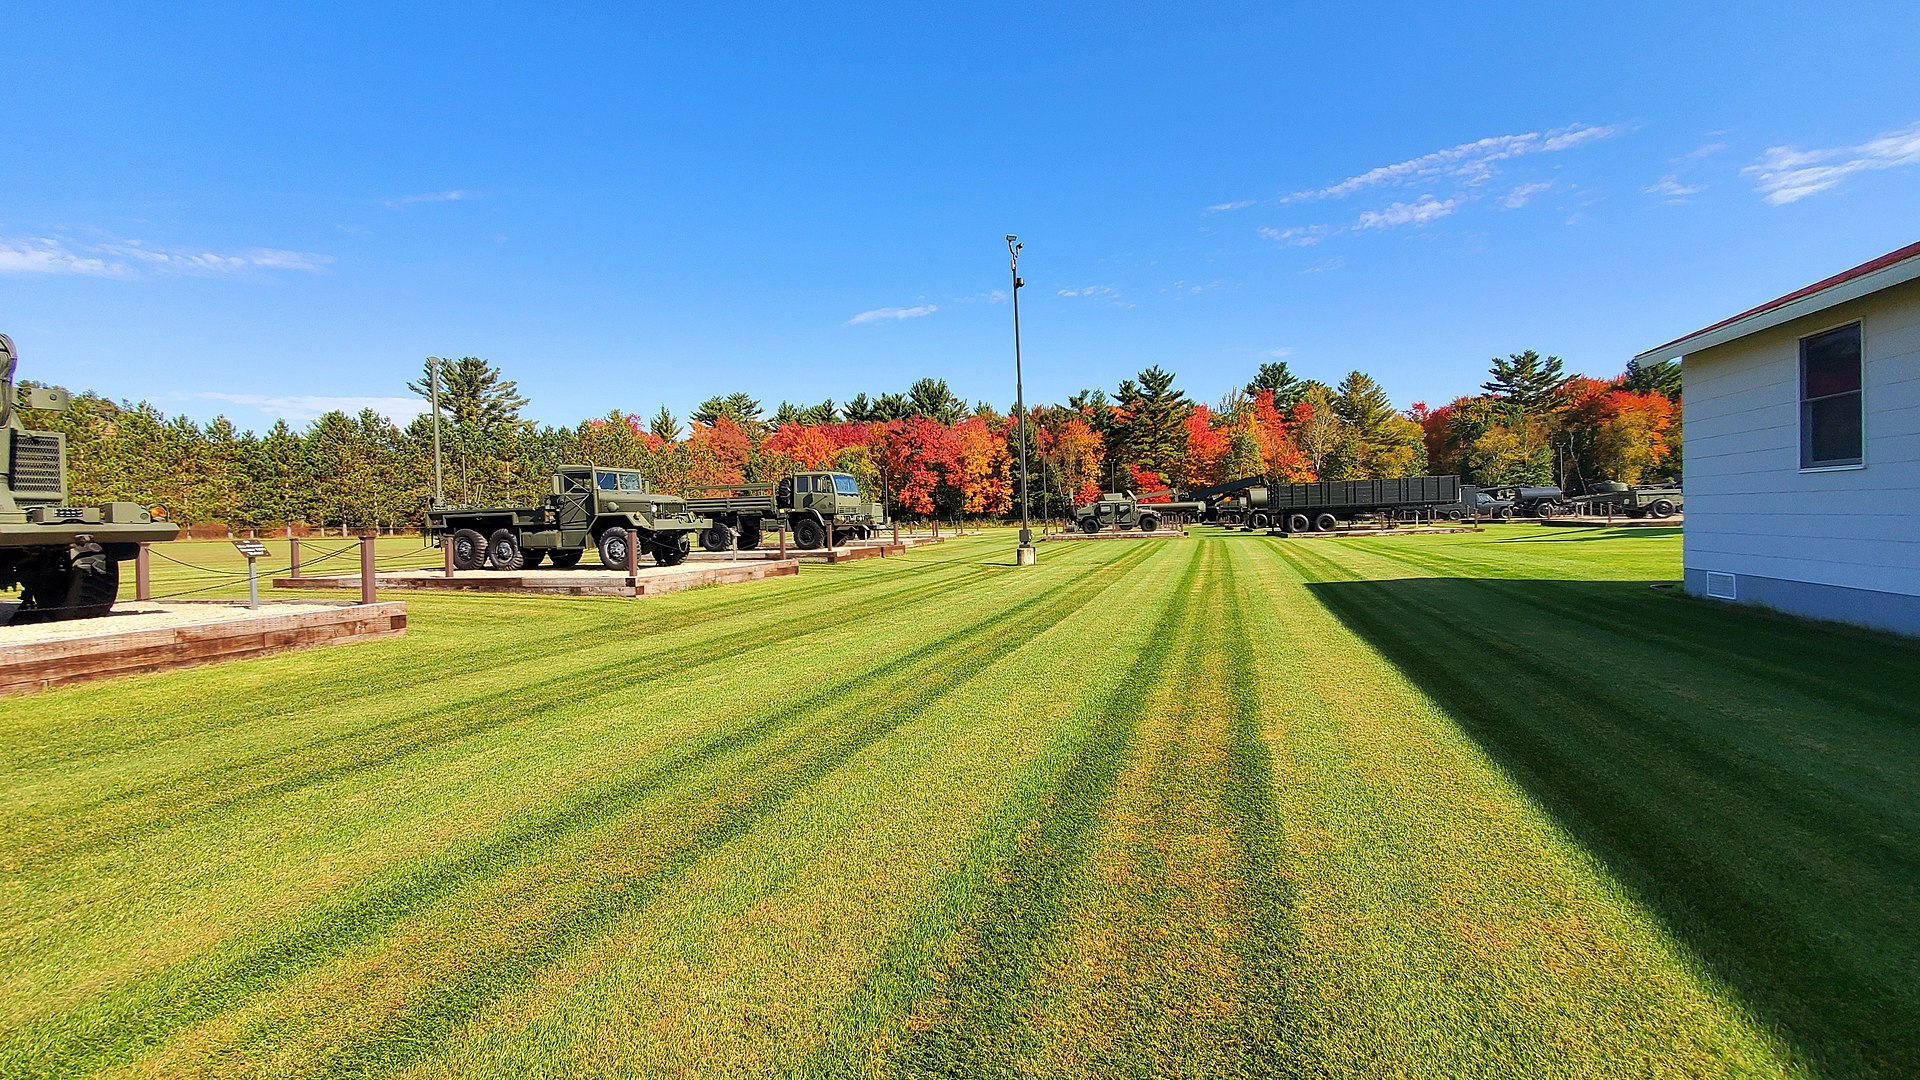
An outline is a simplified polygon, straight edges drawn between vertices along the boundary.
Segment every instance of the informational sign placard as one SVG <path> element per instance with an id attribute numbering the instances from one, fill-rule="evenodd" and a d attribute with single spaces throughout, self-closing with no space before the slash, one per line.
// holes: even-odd
<path id="1" fill-rule="evenodd" d="M 262 541 L 249 539 L 232 541 L 234 547 L 243 555 L 251 559 L 266 557 L 269 553 L 267 547 Z"/>

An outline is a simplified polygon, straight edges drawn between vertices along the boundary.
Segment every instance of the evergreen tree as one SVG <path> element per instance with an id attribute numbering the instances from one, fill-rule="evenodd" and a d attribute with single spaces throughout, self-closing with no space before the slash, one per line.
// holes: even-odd
<path id="1" fill-rule="evenodd" d="M 862 391 L 849 400 L 843 410 L 845 419 L 849 422 L 856 423 L 874 422 L 883 418 L 878 415 L 874 402 L 870 401 L 866 394 Z"/>
<path id="2" fill-rule="evenodd" d="M 1124 462 L 1171 477 L 1178 475 L 1186 447 L 1186 419 L 1193 406 L 1185 393 L 1173 388 L 1174 375 L 1155 365 L 1139 373 L 1138 382 L 1127 380 L 1121 384 L 1119 398 L 1120 408 L 1125 417 L 1121 434 Z"/>
<path id="3" fill-rule="evenodd" d="M 967 415 L 967 405 L 953 393 L 944 379 L 923 378 L 914 382 L 907 392 L 907 399 L 912 415 L 934 420 L 943 424 L 953 425 Z"/>
<path id="4" fill-rule="evenodd" d="M 764 427 L 762 404 L 742 391 L 728 395 L 712 397 L 701 403 L 691 415 L 692 422 L 712 426 L 718 418 L 724 417 L 744 429 L 755 429 Z"/>
<path id="5" fill-rule="evenodd" d="M 663 404 L 649 423 L 649 432 L 655 437 L 669 443 L 679 441 L 681 431 L 679 422 Z"/>
<path id="6" fill-rule="evenodd" d="M 1332 407 L 1336 415 L 1360 438 L 1370 438 L 1382 430 L 1395 413 L 1385 391 L 1370 377 L 1359 371 L 1352 371 L 1340 384 L 1332 400 Z"/>
<path id="7" fill-rule="evenodd" d="M 1621 385 L 1624 389 L 1638 393 L 1658 393 L 1673 401 L 1680 401 L 1682 396 L 1682 374 L 1681 365 L 1671 360 L 1663 360 L 1643 367 L 1637 360 L 1629 360 Z"/>
<path id="8" fill-rule="evenodd" d="M 1491 379 L 1483 385 L 1483 389 L 1496 396 L 1514 403 L 1529 412 L 1539 412 L 1553 404 L 1562 388 L 1570 378 L 1564 371 L 1562 359 L 1551 356 L 1542 358 L 1533 349 L 1504 358 L 1495 357 L 1491 362 Z"/>
<path id="9" fill-rule="evenodd" d="M 1277 408 L 1286 409 L 1298 403 L 1306 389 L 1306 384 L 1290 372 L 1288 363 L 1282 361 L 1262 363 L 1255 377 L 1244 389 L 1249 398 L 1262 390 L 1270 390 L 1273 394 L 1273 400 Z"/>
<path id="10" fill-rule="evenodd" d="M 452 361 L 428 358 L 421 381 L 408 383 L 408 389 L 431 401 L 431 368 L 437 362 L 440 366 L 439 402 L 443 417 L 455 425 L 465 425 L 484 435 L 520 422 L 520 411 L 528 401 L 517 392 L 517 382 L 503 379 L 501 370 L 485 360 L 469 356 Z"/>

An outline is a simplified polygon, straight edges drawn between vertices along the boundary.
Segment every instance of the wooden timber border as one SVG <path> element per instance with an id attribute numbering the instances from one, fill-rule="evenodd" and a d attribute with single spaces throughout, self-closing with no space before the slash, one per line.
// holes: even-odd
<path id="1" fill-rule="evenodd" d="M 47 624 L 50 636 L 32 636 L 20 641 L 10 629 L 0 629 L 0 694 L 16 694 L 125 674 L 168 670 L 330 644 L 373 640 L 403 635 L 407 621 L 405 603 L 354 604 L 308 601 L 265 601 L 259 609 L 249 609 L 224 601 L 167 601 L 85 622 L 94 633 L 73 633 L 76 623 Z M 141 628 L 142 614 L 153 616 L 166 624 Z M 42 629 L 36 626 L 15 628 L 26 635 Z M 183 610 L 192 621 L 180 622 Z"/>
<path id="2" fill-rule="evenodd" d="M 733 563 L 691 562 L 672 567 L 642 566 L 631 577 L 623 571 L 593 568 L 541 569 L 512 572 L 486 570 L 456 571 L 450 576 L 438 569 L 377 572 L 374 583 L 377 589 L 511 593 L 540 595 L 644 597 L 667 594 L 700 585 L 746 582 L 797 574 L 799 562 L 791 558 L 785 560 L 743 559 Z M 326 575 L 274 578 L 275 588 L 308 589 L 360 588 L 359 575 Z"/>

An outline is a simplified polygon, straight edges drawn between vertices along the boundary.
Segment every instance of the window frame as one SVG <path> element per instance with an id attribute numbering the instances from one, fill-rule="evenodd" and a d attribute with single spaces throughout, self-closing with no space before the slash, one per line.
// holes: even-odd
<path id="1" fill-rule="evenodd" d="M 1866 346 L 1863 319 L 1855 318 L 1799 336 L 1797 342 L 1796 373 L 1796 428 L 1798 439 L 1799 473 L 1819 473 L 1860 470 L 1866 468 Z M 1807 396 L 1807 346 L 1810 341 L 1849 327 L 1857 328 L 1859 385 L 1854 390 L 1812 398 Z M 1855 458 L 1820 462 L 1812 461 L 1812 437 L 1809 406 L 1814 403 L 1844 397 L 1850 394 L 1854 396 L 1858 404 L 1859 422 L 1858 454 Z"/>

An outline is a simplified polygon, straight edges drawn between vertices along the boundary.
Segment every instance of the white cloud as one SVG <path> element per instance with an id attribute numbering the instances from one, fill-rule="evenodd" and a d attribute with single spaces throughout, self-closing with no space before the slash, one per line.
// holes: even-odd
<path id="1" fill-rule="evenodd" d="M 1277 359 L 1287 357 L 1295 354 L 1296 350 L 1292 347 L 1278 347 L 1266 351 L 1265 355 L 1271 358 Z"/>
<path id="2" fill-rule="evenodd" d="M 129 279 L 143 273 L 191 275 L 227 274 L 254 269 L 318 271 L 333 261 L 332 256 L 278 249 L 258 248 L 239 253 L 152 248 L 135 239 L 77 246 L 60 239 L 42 237 L 13 240 L 0 239 L 0 273 L 76 274 Z"/>
<path id="3" fill-rule="evenodd" d="M 1287 202 L 1346 197 L 1369 188 L 1399 186 L 1448 179 L 1469 185 L 1482 183 L 1498 174 L 1494 163 L 1525 155 L 1561 151 L 1613 136 L 1623 130 L 1615 126 L 1576 125 L 1553 131 L 1491 137 L 1465 143 L 1357 174 L 1330 186 L 1292 193 L 1281 201 Z"/>
<path id="4" fill-rule="evenodd" d="M 196 399 L 220 402 L 254 409 L 263 415 L 296 423 L 311 421 L 328 412 L 337 410 L 353 416 L 366 407 L 396 422 L 404 423 L 427 411 L 424 401 L 416 397 L 237 394 L 207 391 L 188 395 Z"/>
<path id="5" fill-rule="evenodd" d="M 1676 174 L 1670 173 L 1654 184 L 1642 189 L 1647 194 L 1662 196 L 1671 199 L 1682 199 L 1705 190 L 1706 185 L 1687 185 L 1681 182 Z"/>
<path id="6" fill-rule="evenodd" d="M 1057 290 L 1057 295 L 1063 297 L 1111 297 L 1117 294 L 1113 287 L 1105 285 L 1093 285 L 1074 289 L 1063 289 Z"/>
<path id="7" fill-rule="evenodd" d="M 1254 205 L 1257 200 L 1238 200 L 1213 205 L 1206 208 L 1207 213 L 1229 212 L 1239 210 Z"/>
<path id="8" fill-rule="evenodd" d="M 63 274 L 110 277 L 130 276 L 130 268 L 95 257 L 78 254 L 61 241 L 50 238 L 23 238 L 14 240 L 0 239 L 0 274 Z"/>
<path id="9" fill-rule="evenodd" d="M 886 307 L 865 311 L 857 314 L 847 321 L 850 326 L 880 321 L 914 319 L 933 314 L 940 309 L 937 305 L 928 304 L 911 307 Z"/>
<path id="10" fill-rule="evenodd" d="M 1714 141 L 1703 145 L 1685 154 L 1669 159 L 1670 163 L 1679 164 L 1699 160 L 1712 155 L 1726 149 L 1728 144 L 1722 141 Z"/>
<path id="11" fill-rule="evenodd" d="M 1549 181 L 1518 185 L 1501 198 L 1502 205 L 1510 209 L 1517 209 L 1525 206 L 1533 197 L 1554 187 L 1554 182 Z"/>
<path id="12" fill-rule="evenodd" d="M 1901 130 L 1885 133 L 1857 146 L 1804 150 L 1791 146 L 1770 147 L 1759 161 L 1743 169 L 1742 174 L 1756 177 L 1756 187 L 1769 205 L 1784 205 L 1832 188 L 1852 174 L 1920 164 L 1920 122 Z"/>
<path id="13" fill-rule="evenodd" d="M 462 189 L 415 194 L 384 200 L 384 205 L 394 209 L 416 204 L 460 201 L 474 197 L 474 192 Z"/>
<path id="14" fill-rule="evenodd" d="M 1383 210 L 1363 212 L 1353 227 L 1358 230 L 1388 228 L 1404 225 L 1424 225 L 1454 212 L 1460 201 L 1456 199 L 1439 200 L 1428 194 L 1414 203 L 1395 202 Z"/>
<path id="15" fill-rule="evenodd" d="M 1271 227 L 1262 227 L 1257 230 L 1259 235 L 1280 244 L 1291 246 L 1313 246 L 1338 231 L 1329 226 L 1321 225 L 1312 225 L 1278 229 Z"/>

